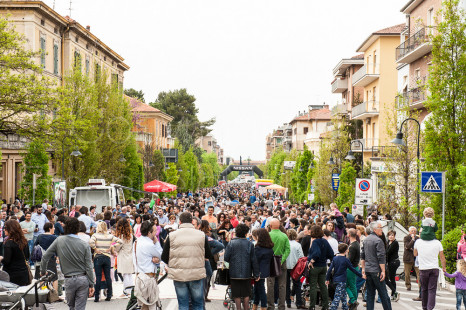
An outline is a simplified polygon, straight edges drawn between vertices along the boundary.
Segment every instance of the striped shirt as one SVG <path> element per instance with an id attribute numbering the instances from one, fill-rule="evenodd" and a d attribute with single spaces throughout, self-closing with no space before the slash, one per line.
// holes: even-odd
<path id="1" fill-rule="evenodd" d="M 89 243 L 91 248 L 97 251 L 98 251 L 102 252 L 100 253 L 109 257 L 111 256 L 110 249 L 112 245 L 112 244 L 116 243 L 117 244 L 113 246 L 117 249 L 122 245 L 122 240 L 110 234 L 108 234 L 94 233 L 90 239 Z M 94 256 L 96 255 L 98 254 L 94 254 Z"/>

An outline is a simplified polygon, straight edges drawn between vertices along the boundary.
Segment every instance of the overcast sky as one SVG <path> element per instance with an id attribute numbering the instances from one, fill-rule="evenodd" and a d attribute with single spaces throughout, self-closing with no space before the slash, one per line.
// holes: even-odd
<path id="1" fill-rule="evenodd" d="M 125 59 L 125 63 L 132 67 L 125 74 L 125 88 L 143 89 L 146 102 L 154 101 L 159 92 L 185 88 L 195 96 L 200 120 L 216 117 L 213 133 L 226 154 L 236 159 L 241 155 L 256 160 L 265 160 L 265 136 L 279 125 L 291 121 L 298 111 L 306 110 L 308 105 L 325 103 L 334 106 L 340 97 L 331 93 L 332 70 L 341 58 L 346 58 L 356 55 L 355 49 L 374 31 L 404 22 L 405 18 L 400 9 L 409 0 L 236 0 L 232 1 L 216 0 L 72 0 L 71 17 L 84 26 L 90 25 L 93 33 Z M 69 15 L 70 0 L 44 0 L 48 5 L 53 6 L 61 15 Z"/>

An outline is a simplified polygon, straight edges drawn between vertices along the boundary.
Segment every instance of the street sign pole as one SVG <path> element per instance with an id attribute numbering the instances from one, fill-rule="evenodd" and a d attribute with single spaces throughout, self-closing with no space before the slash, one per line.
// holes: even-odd
<path id="1" fill-rule="evenodd" d="M 445 230 L 445 197 L 446 187 L 445 172 L 443 172 L 442 177 L 443 181 L 442 195 L 443 196 L 442 199 L 442 239 L 443 241 Z"/>

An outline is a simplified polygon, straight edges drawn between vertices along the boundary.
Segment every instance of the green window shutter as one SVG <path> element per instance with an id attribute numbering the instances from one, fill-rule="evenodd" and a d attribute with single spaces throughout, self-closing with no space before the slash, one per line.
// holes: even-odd
<path id="1" fill-rule="evenodd" d="M 54 44 L 54 74 L 58 74 L 58 45 Z"/>
<path id="2" fill-rule="evenodd" d="M 82 61 L 81 54 L 79 52 L 75 51 L 74 56 L 74 63 L 75 69 L 79 71 L 80 72 L 81 72 L 82 66 Z"/>
<path id="3" fill-rule="evenodd" d="M 95 82 L 98 82 L 100 78 L 101 73 L 101 69 L 99 64 L 96 64 L 95 67 Z"/>
<path id="4" fill-rule="evenodd" d="M 41 64 L 42 68 L 45 68 L 45 58 L 46 54 L 45 48 L 46 50 L 46 45 L 45 38 L 43 37 L 41 37 L 40 40 L 41 57 Z"/>
<path id="5" fill-rule="evenodd" d="M 85 69 L 87 77 L 89 74 L 90 65 L 90 61 L 89 58 L 86 58 L 85 65 Z"/>

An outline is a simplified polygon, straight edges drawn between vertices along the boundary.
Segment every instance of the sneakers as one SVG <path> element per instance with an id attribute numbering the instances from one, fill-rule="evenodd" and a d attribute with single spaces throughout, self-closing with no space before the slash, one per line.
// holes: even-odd
<path id="1" fill-rule="evenodd" d="M 397 302 L 398 302 L 400 298 L 400 293 L 399 292 L 395 292 L 394 298 L 395 296 L 394 301 Z"/>
<path id="2" fill-rule="evenodd" d="M 415 297 L 417 298 L 412 298 L 413 301 L 421 301 L 423 300 L 419 297 Z"/>

